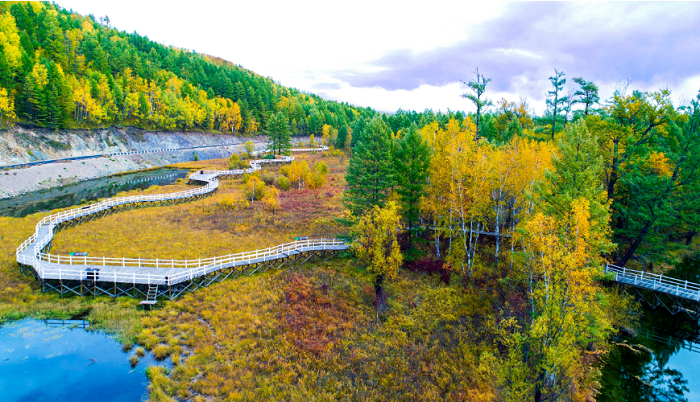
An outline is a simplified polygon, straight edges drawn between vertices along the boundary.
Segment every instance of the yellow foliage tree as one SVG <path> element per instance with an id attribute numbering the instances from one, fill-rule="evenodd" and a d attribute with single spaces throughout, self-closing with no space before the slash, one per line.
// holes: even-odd
<path id="1" fill-rule="evenodd" d="M 265 210 L 272 212 L 274 216 L 274 213 L 280 208 L 279 195 L 279 190 L 274 187 L 267 187 L 265 193 L 262 200 Z"/>
<path id="2" fill-rule="evenodd" d="M 375 205 L 373 209 L 365 214 L 356 225 L 353 231 L 355 236 L 352 245 L 352 249 L 360 262 L 367 267 L 368 272 L 374 276 L 375 291 L 378 298 L 382 296 L 385 279 L 390 279 L 396 276 L 399 268 L 403 262 L 403 257 L 400 251 L 397 235 L 401 229 L 398 205 L 393 201 L 389 201 L 383 209 Z"/>
<path id="3" fill-rule="evenodd" d="M 523 328 L 518 328 L 503 334 L 502 345 L 512 345 L 502 358 L 501 367 L 497 369 L 500 384 L 504 390 L 504 400 L 522 400 L 549 401 L 566 392 L 574 400 L 584 400 L 587 395 L 577 394 L 578 390 L 587 389 L 582 383 L 588 380 L 593 369 L 582 357 L 585 352 L 584 348 L 592 343 L 604 341 L 612 329 L 611 321 L 598 301 L 601 291 L 594 279 L 601 271 L 593 245 L 601 242 L 596 236 L 605 235 L 591 228 L 591 219 L 588 200 L 581 198 L 574 201 L 569 214 L 558 219 L 538 213 L 526 223 L 518 238 L 522 251 L 522 258 L 517 265 L 527 287 L 529 317 Z M 522 350 L 527 350 L 527 357 L 522 355 Z"/>
<path id="4" fill-rule="evenodd" d="M 7 122 L 9 125 L 10 119 L 14 119 L 16 116 L 15 114 L 14 101 L 11 96 L 8 96 L 8 91 L 4 88 L 0 88 L 0 124 L 2 124 L 3 118 L 7 118 Z"/>
<path id="5" fill-rule="evenodd" d="M 9 13 L 0 13 L 0 48 L 2 51 L 3 55 L 13 74 L 22 65 L 20 46 L 20 39 L 18 29 L 16 25 L 14 17 Z"/>

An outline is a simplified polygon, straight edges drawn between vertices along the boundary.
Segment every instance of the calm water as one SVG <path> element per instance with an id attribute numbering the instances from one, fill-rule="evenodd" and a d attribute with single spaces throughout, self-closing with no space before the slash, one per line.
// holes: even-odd
<path id="1" fill-rule="evenodd" d="M 120 344 L 103 333 L 65 326 L 51 326 L 42 321 L 26 319 L 3 324 L 0 328 L 0 399 L 5 402 L 22 401 L 92 401 L 108 402 L 117 401 L 137 401 L 145 399 L 148 382 L 145 372 L 147 366 L 156 364 L 152 357 L 145 355 L 133 370 L 128 359 L 133 352 L 127 353 L 122 352 Z"/>
<path id="2" fill-rule="evenodd" d="M 28 193 L 18 197 L 0 200 L 0 216 L 7 216 L 22 217 L 33 213 L 78 205 L 85 201 L 92 201 L 113 196 L 119 192 L 140 188 L 144 189 L 154 185 L 166 185 L 174 183 L 178 178 L 185 178 L 188 171 L 180 169 L 158 169 L 149 171 L 141 172 L 86 181 L 45 190 Z"/>
<path id="3" fill-rule="evenodd" d="M 611 401 L 647 402 L 678 401 L 700 402 L 700 333 L 685 316 L 672 316 L 661 307 L 654 310 L 645 308 L 637 338 L 621 337 L 618 342 L 626 342 L 631 345 L 641 345 L 649 350 L 636 353 L 624 346 L 616 346 L 604 359 L 606 364 L 602 371 L 602 392 L 597 400 L 606 402 Z M 687 259 L 668 275 L 676 278 L 700 283 L 700 262 L 696 256 L 695 260 Z"/>

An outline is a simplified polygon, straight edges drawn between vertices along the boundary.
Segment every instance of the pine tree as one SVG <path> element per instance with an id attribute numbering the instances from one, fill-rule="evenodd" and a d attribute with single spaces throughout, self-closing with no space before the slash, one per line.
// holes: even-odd
<path id="1" fill-rule="evenodd" d="M 566 78 L 564 78 L 564 72 L 555 69 L 555 75 L 549 78 L 554 88 L 552 91 L 548 91 L 548 98 L 546 101 L 547 106 L 551 109 L 552 116 L 551 133 L 551 139 L 554 139 L 555 130 L 557 119 L 564 106 L 568 101 L 568 96 L 561 96 L 561 93 L 566 82 Z"/>
<path id="2" fill-rule="evenodd" d="M 427 143 L 423 139 L 416 125 L 412 123 L 407 133 L 400 142 L 395 155 L 394 162 L 396 171 L 397 187 L 397 193 L 402 197 L 400 202 L 403 218 L 408 227 L 409 241 L 409 250 L 412 245 L 412 236 L 415 229 L 414 227 L 419 217 L 419 201 L 425 194 L 425 186 L 428 175 L 428 169 L 430 162 L 430 150 Z"/>
<path id="3" fill-rule="evenodd" d="M 269 136 L 269 147 L 275 154 L 275 152 L 280 155 L 284 152 L 287 152 L 291 147 L 291 140 L 289 124 L 286 118 L 282 112 L 278 112 L 276 115 L 272 114 L 267 122 L 265 133 Z"/>
<path id="4" fill-rule="evenodd" d="M 344 194 L 344 204 L 355 214 L 360 214 L 376 206 L 382 207 L 386 201 L 390 189 L 394 184 L 394 171 L 391 152 L 391 133 L 388 127 L 381 118 L 377 116 L 370 121 L 362 132 L 353 152 L 348 168 L 346 178 L 348 189 Z"/>
<path id="5" fill-rule="evenodd" d="M 599 231 L 600 235 L 596 238 L 607 239 L 609 234 L 610 204 L 606 199 L 603 183 L 601 179 L 603 175 L 603 162 L 598 145 L 596 136 L 589 131 L 584 120 L 580 120 L 568 126 L 559 142 L 559 151 L 554 157 L 552 163 L 555 170 L 545 173 L 546 178 L 537 188 L 543 202 L 542 209 L 546 215 L 562 220 L 572 209 L 575 202 L 585 199 L 588 203 L 593 230 Z M 593 244 L 596 255 L 609 250 L 611 245 L 608 241 L 601 244 Z"/>
<path id="6" fill-rule="evenodd" d="M 335 143 L 335 147 L 338 148 L 343 148 L 345 144 L 348 132 L 348 128 L 347 125 L 342 125 L 338 131 L 338 132 Z"/>
<path id="7" fill-rule="evenodd" d="M 480 137 L 482 127 L 481 126 L 481 119 L 482 111 L 493 104 L 491 100 L 482 97 L 486 90 L 486 86 L 492 80 L 480 74 L 478 67 L 474 73 L 476 76 L 476 80 L 471 80 L 468 82 L 461 81 L 474 93 L 466 93 L 462 94 L 462 97 L 468 99 L 473 102 L 476 107 L 476 139 L 478 140 Z"/>
<path id="8" fill-rule="evenodd" d="M 580 86 L 580 90 L 577 90 L 573 95 L 577 97 L 574 102 L 584 104 L 584 115 L 588 116 L 592 109 L 592 106 L 599 102 L 599 96 L 598 94 L 599 88 L 592 82 L 587 81 L 580 77 L 579 78 L 575 78 L 572 80 Z"/>

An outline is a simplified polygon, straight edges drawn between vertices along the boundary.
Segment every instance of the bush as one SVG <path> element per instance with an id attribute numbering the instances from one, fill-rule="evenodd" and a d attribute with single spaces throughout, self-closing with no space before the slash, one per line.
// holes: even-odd
<path id="1" fill-rule="evenodd" d="M 248 200 L 244 199 L 239 199 L 229 196 L 224 196 L 218 203 L 219 206 L 225 209 L 235 211 L 247 209 L 250 205 Z"/>
<path id="2" fill-rule="evenodd" d="M 252 158 L 254 156 L 255 146 L 253 142 L 249 140 L 245 142 L 244 147 L 248 158 Z"/>
<path id="3" fill-rule="evenodd" d="M 325 174 L 329 173 L 329 169 L 327 165 L 324 162 L 320 161 L 314 165 L 314 170 L 320 173 L 325 175 Z"/>
<path id="4" fill-rule="evenodd" d="M 256 201 L 262 199 L 266 191 L 266 187 L 264 182 L 257 177 L 252 174 L 248 179 L 246 183 L 243 184 L 243 189 L 247 199 L 251 201 Z"/>
<path id="5" fill-rule="evenodd" d="M 229 170 L 242 169 L 244 169 L 250 167 L 248 163 L 244 161 L 242 161 L 239 155 L 234 153 L 230 155 L 228 166 Z"/>
<path id="6" fill-rule="evenodd" d="M 445 262 L 442 260 L 437 260 L 430 258 L 422 258 L 422 259 L 409 262 L 407 267 L 409 271 L 416 272 L 424 272 L 430 275 L 436 274 L 440 276 L 440 280 L 447 285 L 451 284 L 450 283 L 451 275 L 451 271 L 445 267 Z"/>
<path id="7" fill-rule="evenodd" d="M 145 349 L 142 347 L 138 347 L 136 350 L 136 356 L 141 357 L 145 356 Z"/>
<path id="8" fill-rule="evenodd" d="M 288 178 L 286 176 L 282 175 L 277 180 L 277 187 L 284 191 L 288 191 L 290 187 L 290 182 Z"/>
<path id="9" fill-rule="evenodd" d="M 167 345 L 163 344 L 159 344 L 153 349 L 153 353 L 156 360 L 163 360 L 169 356 L 170 354 L 170 349 Z"/>
<path id="10" fill-rule="evenodd" d="M 260 175 L 263 182 L 267 185 L 273 185 L 275 180 L 275 175 L 271 173 L 266 170 L 264 170 L 261 175 Z"/>

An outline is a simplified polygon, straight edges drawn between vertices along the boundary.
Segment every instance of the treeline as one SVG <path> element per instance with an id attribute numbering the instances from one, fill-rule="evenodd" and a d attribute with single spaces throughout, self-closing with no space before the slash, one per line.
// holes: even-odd
<path id="1" fill-rule="evenodd" d="M 656 92 L 618 92 L 603 104 L 585 104 L 567 112 L 560 109 L 562 96 L 551 95 L 548 113 L 539 118 L 530 115 L 525 107 L 505 103 L 493 113 L 473 114 L 460 121 L 454 115 L 446 121 L 412 113 L 373 117 L 361 130 L 353 132 L 354 145 L 346 179 L 348 188 L 343 199 L 357 220 L 354 248 L 357 256 L 374 276 L 378 300 L 382 299 L 386 280 L 395 275 L 405 259 L 413 269 L 438 265 L 445 271 L 462 278 L 466 288 L 488 301 L 489 307 L 478 318 L 483 324 L 483 332 L 475 336 L 484 348 L 479 364 L 484 378 L 485 400 L 587 400 L 593 398 L 597 386 L 594 362 L 615 329 L 629 324 L 630 300 L 601 284 L 605 262 L 647 270 L 666 269 L 697 236 L 700 217 L 700 95 L 686 106 L 674 107 L 667 90 Z M 556 73 L 552 84 L 563 87 L 563 74 Z M 403 242 L 396 232 L 406 233 Z"/>
<path id="2" fill-rule="evenodd" d="M 195 130 L 253 134 L 263 129 L 270 116 L 281 111 L 288 121 L 290 132 L 296 135 L 321 135 L 324 124 L 337 129 L 351 124 L 358 116 L 372 117 L 375 112 L 370 109 L 355 108 L 345 103 L 326 101 L 317 96 L 281 86 L 271 80 L 217 58 L 161 45 L 135 33 L 130 34 L 110 28 L 108 18 L 84 17 L 48 3 L 30 2 L 1 2 L 0 10 L 0 125 L 19 123 L 52 128 L 89 128 L 109 126 L 133 126 L 153 130 Z"/>

